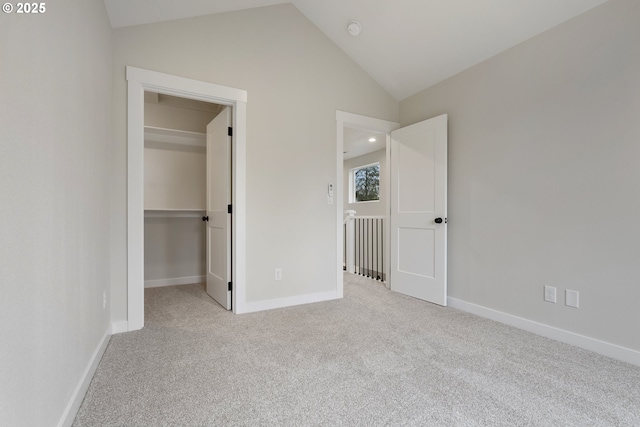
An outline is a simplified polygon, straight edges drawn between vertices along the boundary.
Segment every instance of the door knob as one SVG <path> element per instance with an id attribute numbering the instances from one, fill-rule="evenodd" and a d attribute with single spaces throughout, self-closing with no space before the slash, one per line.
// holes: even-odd
<path id="1" fill-rule="evenodd" d="M 437 218 L 435 218 L 434 222 L 438 224 L 442 223 L 443 221 L 443 219 L 439 217 Z"/>
<path id="2" fill-rule="evenodd" d="M 202 219 L 202 221 L 208 221 L 209 219 L 209 217 L 207 216 L 203 216 Z"/>

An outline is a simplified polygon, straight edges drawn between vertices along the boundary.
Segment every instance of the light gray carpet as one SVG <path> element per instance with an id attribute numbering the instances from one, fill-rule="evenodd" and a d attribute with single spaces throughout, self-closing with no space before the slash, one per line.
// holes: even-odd
<path id="1" fill-rule="evenodd" d="M 384 285 L 358 277 L 345 275 L 345 299 L 239 316 L 222 310 L 197 284 L 145 290 L 146 326 L 142 331 L 113 335 L 73 426 L 303 426 L 307 425 L 348 426 L 406 425 L 411 426 L 640 426 L 640 368 L 459 311 L 443 308 L 385 290 Z"/>

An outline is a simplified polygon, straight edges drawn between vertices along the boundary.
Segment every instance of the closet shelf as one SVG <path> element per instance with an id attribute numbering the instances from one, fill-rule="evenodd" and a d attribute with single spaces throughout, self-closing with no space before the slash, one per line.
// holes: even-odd
<path id="1" fill-rule="evenodd" d="M 179 130 L 148 126 L 144 126 L 144 138 L 145 142 L 156 142 L 180 145 L 200 147 L 206 147 L 206 133 Z"/>
<path id="2" fill-rule="evenodd" d="M 192 218 L 200 217 L 206 213 L 206 209 L 145 209 L 144 214 L 145 218 L 160 218 L 169 217 Z"/>

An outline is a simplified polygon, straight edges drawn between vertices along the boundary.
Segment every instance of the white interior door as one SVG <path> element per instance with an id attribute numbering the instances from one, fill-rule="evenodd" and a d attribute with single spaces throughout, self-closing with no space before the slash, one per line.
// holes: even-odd
<path id="1" fill-rule="evenodd" d="M 390 259 L 391 273 L 390 282 L 392 290 L 441 305 L 446 307 L 447 297 L 447 280 L 446 276 L 447 250 L 447 115 L 443 115 L 391 132 L 391 254 Z"/>
<path id="2" fill-rule="evenodd" d="M 228 208 L 231 204 L 231 138 L 229 130 L 231 123 L 231 107 L 227 107 L 207 125 L 207 194 L 206 201 L 208 222 L 207 223 L 207 255 L 207 293 L 227 310 L 231 310 L 231 215 Z"/>

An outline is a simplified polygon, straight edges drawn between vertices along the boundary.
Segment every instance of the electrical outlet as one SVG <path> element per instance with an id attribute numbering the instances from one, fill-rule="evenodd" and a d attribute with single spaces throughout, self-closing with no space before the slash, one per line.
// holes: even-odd
<path id="1" fill-rule="evenodd" d="M 579 293 L 578 291 L 570 290 L 565 290 L 565 305 L 570 307 L 579 308 Z"/>
<path id="2" fill-rule="evenodd" d="M 106 309 L 107 298 L 106 297 L 106 291 L 103 291 L 103 310 Z"/>
<path id="3" fill-rule="evenodd" d="M 557 302 L 556 295 L 556 288 L 551 286 L 544 286 L 544 300 L 547 302 L 555 303 Z"/>
<path id="4" fill-rule="evenodd" d="M 275 280 L 280 281 L 278 280 L 282 280 L 282 268 L 276 268 L 275 271 Z"/>

